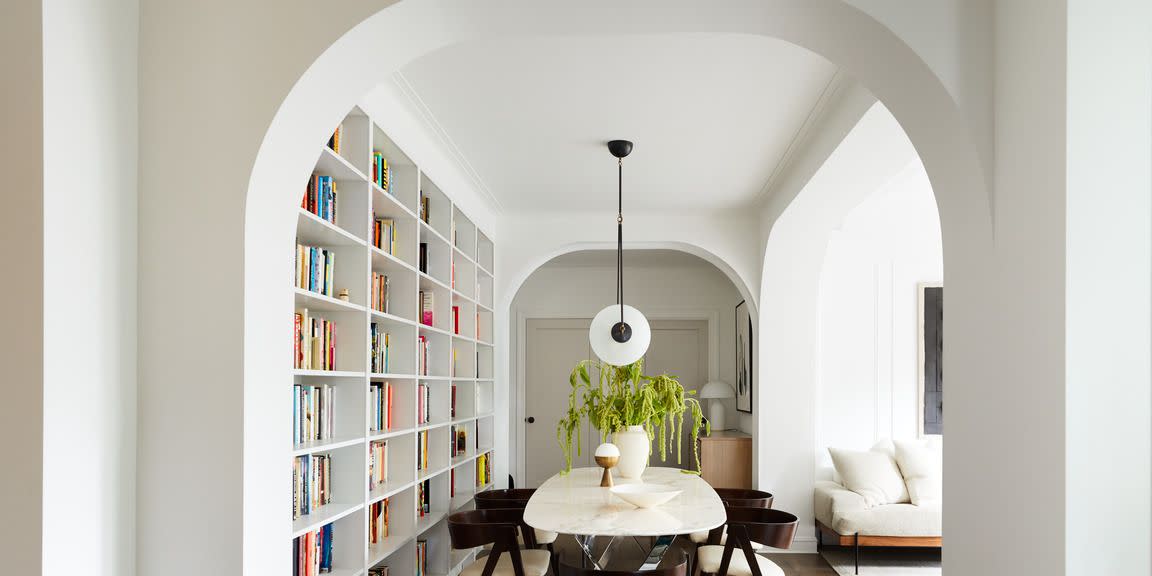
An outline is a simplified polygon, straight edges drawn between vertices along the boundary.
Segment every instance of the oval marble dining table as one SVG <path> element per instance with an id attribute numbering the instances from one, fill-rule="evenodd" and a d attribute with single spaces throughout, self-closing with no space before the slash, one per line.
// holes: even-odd
<path id="1" fill-rule="evenodd" d="M 572 535 L 589 561 L 598 569 L 606 567 L 619 542 L 630 537 L 656 537 L 640 570 L 655 569 L 677 535 L 711 530 L 722 525 L 726 519 L 724 506 L 714 489 L 698 475 L 683 473 L 680 469 L 649 466 L 638 481 L 614 477 L 616 485 L 640 483 L 673 485 L 682 492 L 664 505 L 646 509 L 638 508 L 613 495 L 608 488 L 600 487 L 602 470 L 598 468 L 577 468 L 566 474 L 557 474 L 540 486 L 530 499 L 524 513 L 525 524 L 537 529 Z M 596 537 L 612 537 L 599 559 L 594 557 L 592 552 Z"/>

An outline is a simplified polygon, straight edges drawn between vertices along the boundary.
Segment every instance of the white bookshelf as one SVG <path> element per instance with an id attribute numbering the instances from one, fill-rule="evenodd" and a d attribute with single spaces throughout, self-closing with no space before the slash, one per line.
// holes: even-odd
<path id="1" fill-rule="evenodd" d="M 325 146 L 316 160 L 314 174 L 334 177 L 337 191 L 336 222 L 329 222 L 304 209 L 298 210 L 297 243 L 333 251 L 335 259 L 331 296 L 295 287 L 295 309 L 333 322 L 337 330 L 335 371 L 294 369 L 293 384 L 333 386 L 334 404 L 333 437 L 293 445 L 293 457 L 320 454 L 331 455 L 332 502 L 292 521 L 292 538 L 333 523 L 333 575 L 362 576 L 371 568 L 387 564 L 391 576 L 415 575 L 417 539 L 428 542 L 428 576 L 455 576 L 475 553 L 451 550 L 445 518 L 452 512 L 471 507 L 474 493 L 492 488 L 492 482 L 477 484 L 479 458 L 492 458 L 494 433 L 492 324 L 493 246 L 487 235 L 390 139 L 381 124 L 357 107 L 344 119 L 339 153 Z M 373 430 L 371 419 L 372 383 L 388 382 L 393 392 L 393 426 L 389 429 Z M 370 329 L 373 323 L 390 336 L 388 372 L 372 371 Z M 375 544 L 369 542 L 369 515 L 373 505 L 387 500 L 389 507 L 389 536 Z M 370 486 L 369 469 L 372 442 L 387 442 L 387 482 Z M 392 218 L 396 232 L 392 252 L 373 246 L 372 227 L 375 218 Z M 371 292 L 373 271 L 389 277 L 389 304 L 387 312 L 372 309 Z M 373 151 L 384 153 L 392 173 L 388 191 L 373 182 Z M 421 291 L 434 294 L 433 323 L 425 326 L 419 313 Z M 430 486 L 431 510 L 423 516 L 416 509 L 418 486 L 426 480 Z M 429 388 L 428 422 L 418 422 L 418 391 L 421 383 Z M 452 427 L 465 427 L 468 434 L 463 452 L 451 456 Z M 416 457 L 421 433 L 428 433 L 428 466 L 420 470 Z M 430 342 L 427 375 L 419 371 L 419 338 Z M 422 194 L 429 199 L 429 221 L 420 219 Z M 427 244 L 427 267 L 420 269 L 420 244 Z M 350 292 L 346 301 L 336 297 L 343 288 Z M 452 413 L 453 387 L 456 411 Z"/>

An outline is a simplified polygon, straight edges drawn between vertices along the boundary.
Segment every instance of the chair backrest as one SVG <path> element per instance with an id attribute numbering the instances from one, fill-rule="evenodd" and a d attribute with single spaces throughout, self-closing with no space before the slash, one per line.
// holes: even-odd
<path id="1" fill-rule="evenodd" d="M 754 576 L 762 576 L 758 561 L 751 545 L 753 541 L 771 547 L 784 549 L 791 548 L 798 521 L 796 516 L 783 511 L 765 508 L 734 507 L 726 503 L 727 523 L 727 539 L 717 576 L 726 576 L 732 554 L 738 548 L 742 551 Z"/>
<path id="2" fill-rule="evenodd" d="M 447 521 L 450 540 L 453 549 L 467 549 L 494 544 L 483 569 L 482 576 L 492 576 L 501 555 L 506 552 L 510 555 L 515 575 L 525 576 L 517 535 L 518 529 L 528 537 L 529 531 L 523 521 L 523 509 L 487 509 L 452 513 Z"/>
<path id="3" fill-rule="evenodd" d="M 664 560 L 660 563 L 664 566 L 648 570 L 627 571 L 613 570 L 598 570 L 590 567 L 574 566 L 559 562 L 559 576 L 687 576 L 687 556 L 683 549 L 677 546 L 668 547 Z"/>
<path id="4" fill-rule="evenodd" d="M 476 493 L 474 496 L 475 504 L 477 509 L 512 508 L 524 509 L 536 489 L 494 489 Z"/>
<path id="5" fill-rule="evenodd" d="M 720 488 L 716 488 L 715 490 L 720 498 L 727 506 L 747 508 L 771 508 L 773 503 L 773 496 L 770 492 L 752 489 Z"/>

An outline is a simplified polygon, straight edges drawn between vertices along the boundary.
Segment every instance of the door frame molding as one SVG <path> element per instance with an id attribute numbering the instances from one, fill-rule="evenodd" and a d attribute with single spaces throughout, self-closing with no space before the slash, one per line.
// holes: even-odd
<path id="1" fill-rule="evenodd" d="M 515 478 L 526 479 L 525 456 L 526 447 L 525 442 L 526 386 L 526 338 L 528 320 L 579 319 L 592 319 L 599 310 L 559 312 L 540 309 L 515 309 L 515 376 L 510 381 L 512 387 L 509 396 L 513 404 L 509 426 L 513 456 L 509 469 Z M 706 308 L 676 308 L 648 308 L 644 313 L 649 320 L 702 320 L 706 322 L 708 333 L 708 380 L 717 380 L 719 372 L 719 310 Z"/>

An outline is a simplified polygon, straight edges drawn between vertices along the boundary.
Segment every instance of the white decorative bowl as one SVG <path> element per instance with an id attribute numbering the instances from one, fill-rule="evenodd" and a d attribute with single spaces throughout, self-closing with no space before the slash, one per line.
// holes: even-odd
<path id="1" fill-rule="evenodd" d="M 640 508 L 652 508 L 668 502 L 680 494 L 681 490 L 669 485 L 659 484 L 627 484 L 613 487 L 610 489 L 612 493 L 621 499 Z"/>

